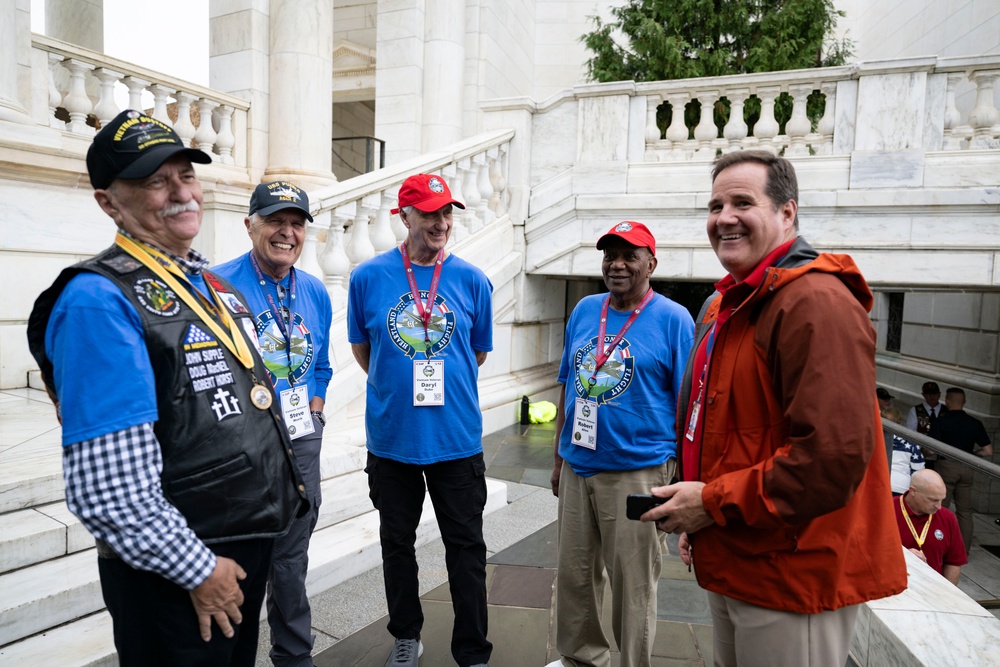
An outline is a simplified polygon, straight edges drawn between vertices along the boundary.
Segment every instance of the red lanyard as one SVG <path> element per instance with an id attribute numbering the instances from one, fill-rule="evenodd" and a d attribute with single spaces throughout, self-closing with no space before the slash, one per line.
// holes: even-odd
<path id="1" fill-rule="evenodd" d="M 407 280 L 419 315 L 422 321 L 425 334 L 425 351 L 429 357 L 431 344 L 429 336 L 428 327 L 431 320 L 443 263 L 444 249 L 439 251 L 435 264 L 427 301 L 426 308 L 420 297 L 420 293 L 414 275 L 412 263 L 408 255 L 406 244 L 405 242 L 400 245 L 400 250 L 406 272 Z"/>
<path id="2" fill-rule="evenodd" d="M 606 332 L 606 325 L 610 299 L 610 294 L 606 297 L 602 305 L 601 316 L 598 333 L 594 372 L 589 380 L 588 394 L 596 383 L 597 374 L 600 369 L 607 361 L 612 353 L 624 337 L 625 334 L 646 306 L 654 297 L 656 292 L 650 287 L 639 305 L 632 312 L 610 345 L 606 347 L 604 343 Z"/>

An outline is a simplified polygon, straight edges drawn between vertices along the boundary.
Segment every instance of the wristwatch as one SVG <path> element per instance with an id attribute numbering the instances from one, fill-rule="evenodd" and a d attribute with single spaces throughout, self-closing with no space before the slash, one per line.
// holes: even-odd
<path id="1" fill-rule="evenodd" d="M 321 411 L 311 411 L 311 415 L 314 416 L 325 428 L 326 422 L 325 414 Z"/>

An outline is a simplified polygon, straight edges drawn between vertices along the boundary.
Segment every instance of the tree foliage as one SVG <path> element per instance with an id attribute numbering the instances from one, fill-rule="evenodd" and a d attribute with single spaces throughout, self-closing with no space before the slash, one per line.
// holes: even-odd
<path id="1" fill-rule="evenodd" d="M 795 69 L 843 64 L 851 55 L 851 42 L 832 38 L 837 20 L 843 13 L 834 8 L 833 0 L 627 0 L 626 4 L 611 10 L 614 21 L 605 23 L 598 17 L 592 17 L 596 29 L 580 38 L 593 55 L 587 62 L 588 78 L 597 82 L 629 80 L 652 81 Z"/>

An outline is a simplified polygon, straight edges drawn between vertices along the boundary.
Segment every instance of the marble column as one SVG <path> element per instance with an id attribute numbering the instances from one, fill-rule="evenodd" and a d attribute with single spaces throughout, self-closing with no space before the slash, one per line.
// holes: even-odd
<path id="1" fill-rule="evenodd" d="M 378 1 L 376 56 L 376 98 L 375 135 L 386 142 L 386 164 L 391 165 L 422 154 L 423 107 L 425 18 L 424 0 Z M 459 98 L 450 101 L 456 105 L 462 103 Z"/>
<path id="2" fill-rule="evenodd" d="M 465 3 L 448 0 L 426 0 L 424 32 L 423 103 L 424 125 L 422 139 L 423 151 L 439 150 L 463 137 L 463 74 L 465 62 Z"/>
<path id="3" fill-rule="evenodd" d="M 210 0 L 209 18 L 210 24 L 210 88 L 237 96 L 251 103 L 251 112 L 247 117 L 249 136 L 247 159 L 251 181 L 260 181 L 268 161 L 268 111 L 269 103 L 268 82 L 269 26 L 268 3 L 255 0 Z M 213 132 L 217 132 L 220 128 L 213 128 Z"/>
<path id="4" fill-rule="evenodd" d="M 17 4 L 13 2 L 1 2 L 0 7 L 0 120 L 24 124 L 34 124 L 26 109 L 19 100 L 19 56 L 23 50 L 23 44 L 19 43 L 19 31 L 23 40 L 25 36 L 24 31 L 17 30 L 26 19 L 30 22 L 30 16 L 25 16 L 26 12 L 17 9 Z M 27 31 L 28 48 L 30 51 L 30 31 Z"/>
<path id="5" fill-rule="evenodd" d="M 337 180 L 331 169 L 333 4 L 330 0 L 270 0 L 269 105 L 268 141 L 269 153 L 268 166 L 264 175 L 265 180 L 287 179 L 306 189 L 327 185 Z"/>
<path id="6" fill-rule="evenodd" d="M 48 36 L 98 52 L 103 52 L 103 0 L 45 0 L 45 32 Z"/>

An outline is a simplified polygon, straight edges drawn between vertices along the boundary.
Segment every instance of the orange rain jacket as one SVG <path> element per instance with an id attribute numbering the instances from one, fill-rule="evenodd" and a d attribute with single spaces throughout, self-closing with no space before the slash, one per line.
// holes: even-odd
<path id="1" fill-rule="evenodd" d="M 875 334 L 867 314 L 873 303 L 872 293 L 850 256 L 818 253 L 800 236 L 777 266 L 768 268 L 761 286 L 734 311 L 716 334 L 704 400 L 704 420 L 699 479 L 707 484 L 702 491 L 703 505 L 717 523 L 694 533 L 692 543 L 697 580 L 704 589 L 764 607 L 799 613 L 817 613 L 899 593 L 906 588 L 906 569 L 891 504 L 889 474 L 875 394 Z M 696 347 L 716 317 L 721 299 L 716 293 L 697 328 Z M 683 421 L 689 400 L 683 394 L 678 412 Z M 682 391 L 691 390 L 691 361 Z"/>

